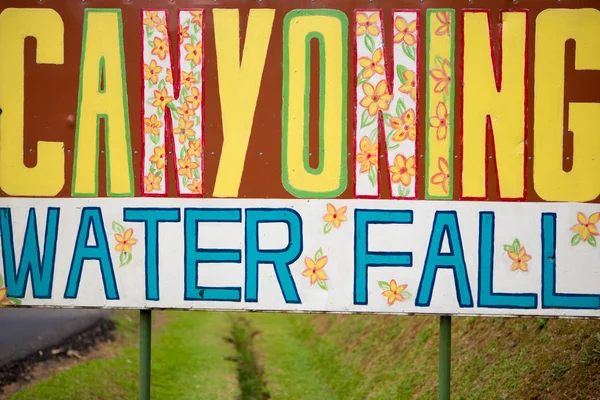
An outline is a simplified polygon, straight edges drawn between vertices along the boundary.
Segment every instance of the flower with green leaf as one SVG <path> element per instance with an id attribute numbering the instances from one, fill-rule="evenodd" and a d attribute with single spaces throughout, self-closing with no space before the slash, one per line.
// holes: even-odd
<path id="1" fill-rule="evenodd" d="M 323 219 L 326 223 L 324 227 L 324 233 L 326 234 L 330 232 L 333 227 L 339 228 L 343 222 L 347 220 L 346 211 L 347 213 L 347 206 L 343 206 L 338 208 L 328 202 L 327 207 L 327 214 L 323 215 Z"/>
<path id="2" fill-rule="evenodd" d="M 378 285 L 380 289 L 384 290 L 382 293 L 383 296 L 387 297 L 387 303 L 390 307 L 397 301 L 401 302 L 412 297 L 412 294 L 406 290 L 408 284 L 397 285 L 396 281 L 393 278 L 389 283 L 385 281 L 378 281 Z"/>
<path id="3" fill-rule="evenodd" d="M 310 282 L 311 286 L 317 283 L 320 288 L 324 290 L 328 290 L 327 283 L 324 281 L 328 280 L 328 277 L 324 270 L 323 270 L 326 265 L 328 261 L 328 257 L 324 255 L 322 248 L 319 248 L 315 254 L 313 258 L 305 257 L 305 269 L 302 273 L 303 276 L 310 278 Z"/>
<path id="4" fill-rule="evenodd" d="M 0 306 L 6 306 L 19 305 L 21 304 L 21 300 L 16 298 L 8 297 L 7 298 L 8 293 L 7 289 L 4 285 L 4 280 L 2 276 L 0 276 Z"/>
<path id="5" fill-rule="evenodd" d="M 519 271 L 528 272 L 528 262 L 532 259 L 531 255 L 527 254 L 525 246 L 522 246 L 519 240 L 516 237 L 512 244 L 513 245 L 504 245 L 504 249 L 507 253 L 510 260 L 512 260 L 511 269 L 513 271 Z"/>
<path id="6" fill-rule="evenodd" d="M 575 234 L 571 240 L 571 244 L 574 246 L 582 242 L 587 242 L 590 246 L 595 247 L 597 246 L 596 236 L 600 234 L 595 224 L 600 221 L 600 212 L 597 212 L 590 215 L 589 218 L 581 212 L 577 212 L 577 223 L 571 227 L 571 231 L 575 232 Z"/>
<path id="7" fill-rule="evenodd" d="M 114 250 L 120 253 L 119 259 L 120 263 L 119 267 L 122 267 L 128 264 L 132 261 L 132 252 L 133 246 L 137 243 L 137 239 L 133 238 L 133 234 L 134 232 L 132 228 L 127 229 L 122 225 L 114 220 L 112 223 L 112 228 L 115 233 L 114 237 L 117 243 Z"/>

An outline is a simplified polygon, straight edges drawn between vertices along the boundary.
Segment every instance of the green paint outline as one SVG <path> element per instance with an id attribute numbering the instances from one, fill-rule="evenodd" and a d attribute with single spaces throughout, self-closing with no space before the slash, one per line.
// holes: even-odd
<path id="1" fill-rule="evenodd" d="M 105 123 L 106 173 L 106 181 L 107 179 L 106 191 L 108 197 L 129 197 L 134 196 L 134 181 L 131 148 L 131 140 L 126 77 L 125 59 L 123 39 L 123 26 L 121 9 L 111 8 L 88 8 L 84 10 L 84 16 L 82 32 L 82 49 L 80 65 L 80 72 L 78 96 L 77 121 L 76 127 L 71 192 L 72 197 L 98 197 L 98 170 L 100 135 L 100 119 L 104 118 Z M 95 167 L 96 171 L 95 188 L 94 193 L 79 193 L 75 190 L 79 148 L 80 120 L 83 86 L 83 69 L 85 61 L 86 42 L 88 23 L 88 17 L 90 13 L 116 13 L 118 30 L 119 48 L 121 59 L 121 76 L 123 99 L 123 106 L 125 129 L 125 138 L 127 150 L 127 156 L 129 183 L 129 191 L 124 193 L 115 193 L 111 191 L 112 186 L 111 177 L 110 148 L 108 144 L 109 132 L 108 115 L 104 114 L 97 114 L 96 119 L 96 142 Z M 105 64 L 105 60 L 102 55 L 99 61 L 99 73 L 106 75 Z M 107 87 L 106 76 L 104 76 L 104 91 L 100 91 L 100 84 L 101 78 L 99 74 L 98 89 L 100 93 L 105 93 Z"/>
<path id="2" fill-rule="evenodd" d="M 106 66 L 105 57 L 101 56 L 99 63 L 98 87 L 98 92 L 101 93 L 105 93 L 107 85 L 106 80 Z M 104 85 L 101 84 L 104 83 Z M 101 87 L 104 86 L 104 88 Z"/>
<path id="3" fill-rule="evenodd" d="M 426 103 L 426 132 L 425 181 L 425 199 L 453 199 L 454 177 L 454 164 L 453 160 L 454 148 L 454 101 L 455 67 L 454 63 L 455 53 L 455 10 L 447 8 L 435 8 L 427 10 L 426 19 L 426 80 L 426 92 L 428 99 L 431 87 L 429 74 L 430 70 L 430 58 L 429 60 L 431 35 L 430 36 L 432 14 L 439 12 L 447 12 L 451 14 L 450 35 L 450 55 L 449 59 L 451 66 L 450 74 L 451 80 L 449 90 L 449 102 L 448 113 L 449 117 L 448 132 L 450 144 L 449 148 L 448 161 L 449 171 L 450 175 L 448 195 L 444 196 L 436 196 L 429 194 L 431 184 L 430 179 L 430 145 L 429 147 L 431 126 L 429 125 L 430 115 L 430 105 L 428 100 Z"/>
<path id="4" fill-rule="evenodd" d="M 348 20 L 346 14 L 338 10 L 330 9 L 316 9 L 314 10 L 292 10 L 285 15 L 283 25 L 283 51 L 282 64 L 283 68 L 282 91 L 282 184 L 289 193 L 298 198 L 335 198 L 346 190 L 348 182 L 348 170 L 345 155 L 347 151 L 347 101 L 348 67 L 346 62 L 348 50 L 347 44 L 348 40 Z M 341 125 L 344 132 L 341 149 L 341 173 L 339 185 L 336 189 L 326 192 L 315 192 L 300 190 L 292 186 L 289 181 L 287 155 L 288 116 L 289 82 L 290 78 L 288 37 L 290 24 L 292 19 L 301 16 L 323 16 L 334 17 L 341 22 L 342 56 L 340 61 L 342 65 L 342 72 L 340 77 L 342 81 L 342 106 Z M 310 41 L 314 38 L 319 39 L 319 47 L 320 67 L 325 64 L 325 40 L 321 32 L 308 32 L 305 38 L 305 80 L 304 103 L 306 112 L 304 114 L 304 141 L 306 145 L 303 151 L 303 165 L 306 171 L 314 176 L 321 173 L 324 167 L 324 113 L 325 97 L 324 90 L 326 78 L 324 68 L 320 70 L 320 92 L 319 149 L 319 165 L 316 169 L 311 167 L 308 159 L 309 149 L 309 121 L 310 115 L 309 111 L 310 93 Z"/>

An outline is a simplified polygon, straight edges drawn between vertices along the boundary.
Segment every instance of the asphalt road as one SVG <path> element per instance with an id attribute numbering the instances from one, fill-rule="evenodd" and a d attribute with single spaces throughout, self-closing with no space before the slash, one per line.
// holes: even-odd
<path id="1" fill-rule="evenodd" d="M 69 337 L 81 332 L 95 323 L 101 318 L 109 315 L 110 311 L 103 310 L 71 309 L 12 308 L 4 307 L 0 309 L 0 367 L 12 361 L 20 359 L 47 347 L 56 345 Z"/>

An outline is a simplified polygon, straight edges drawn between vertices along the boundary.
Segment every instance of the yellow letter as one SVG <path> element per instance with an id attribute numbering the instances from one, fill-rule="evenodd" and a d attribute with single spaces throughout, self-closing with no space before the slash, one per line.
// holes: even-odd
<path id="1" fill-rule="evenodd" d="M 214 9 L 213 12 L 217 61 L 224 141 L 213 196 L 218 197 L 237 197 L 245 161 L 245 157 L 252 128 L 254 114 L 274 18 L 275 9 L 251 9 L 249 14 L 244 49 L 240 65 L 239 36 L 235 33 L 239 32 L 239 9 Z"/>
<path id="2" fill-rule="evenodd" d="M 134 192 L 130 147 L 129 121 L 122 34 L 121 9 L 86 9 L 84 16 L 78 111 L 72 191 L 73 196 L 98 196 L 98 156 L 100 135 L 99 128 L 100 119 L 104 119 L 105 129 L 107 180 L 107 192 L 109 196 L 132 196 Z"/>
<path id="3" fill-rule="evenodd" d="M 33 37 L 37 40 L 36 59 L 37 64 L 63 64 L 64 54 L 64 26 L 60 15 L 52 9 L 25 9 L 7 8 L 0 15 L 0 48 L 2 52 L 0 59 L 0 103 L 4 113 L 0 119 L 0 188 L 11 196 L 56 196 L 65 184 L 64 169 L 64 143 L 38 141 L 37 155 L 37 166 L 28 169 L 23 163 L 24 149 L 24 38 Z"/>
<path id="4" fill-rule="evenodd" d="M 596 122 L 600 112 L 600 103 L 569 103 L 568 129 L 574 133 L 573 154 L 573 166 L 571 172 L 565 172 L 562 167 L 563 163 L 564 83 L 565 42 L 573 38 L 576 42 L 575 69 L 580 70 L 600 70 L 600 11 L 593 9 L 547 9 L 539 14 L 537 18 L 535 66 L 534 151 L 534 186 L 537 193 L 542 199 L 549 201 L 589 201 L 595 199 L 600 193 L 600 181 L 597 177 L 600 159 L 600 134 Z"/>
<path id="5" fill-rule="evenodd" d="M 495 146 L 495 157 L 498 174 L 498 188 L 500 198 L 520 199 L 524 198 L 525 190 L 524 166 L 525 162 L 524 150 L 525 146 L 525 99 L 526 87 L 525 82 L 527 19 L 527 11 L 501 12 L 502 27 L 501 48 L 502 59 L 497 81 L 494 72 L 495 67 L 491 56 L 490 29 L 487 12 L 464 12 L 464 28 L 463 129 L 462 197 L 475 198 L 487 198 L 486 176 L 487 172 L 486 164 L 487 119 L 489 118 Z"/>
<path id="6" fill-rule="evenodd" d="M 317 10 L 294 10 L 287 14 L 284 20 L 283 84 L 282 181 L 287 191 L 297 197 L 316 197 L 321 198 L 336 197 L 345 190 L 347 182 L 346 141 L 346 118 L 347 60 L 347 39 L 348 21 L 346 15 L 336 10 L 321 9 Z M 320 104 L 320 147 L 319 167 L 315 169 L 311 168 L 308 161 L 308 134 L 310 83 L 308 76 L 310 69 L 310 40 L 314 38 L 318 39 L 320 48 L 320 86 L 319 90 Z"/>

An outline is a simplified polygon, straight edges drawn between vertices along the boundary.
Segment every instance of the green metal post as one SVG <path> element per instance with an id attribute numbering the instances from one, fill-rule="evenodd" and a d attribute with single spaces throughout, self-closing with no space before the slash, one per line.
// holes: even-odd
<path id="1" fill-rule="evenodd" d="M 151 310 L 140 310 L 140 375 L 139 396 L 140 400 L 150 400 L 151 367 L 151 323 L 152 317 Z"/>
<path id="2" fill-rule="evenodd" d="M 451 363 L 451 316 L 440 316 L 440 337 L 439 360 L 439 400 L 450 400 Z"/>

